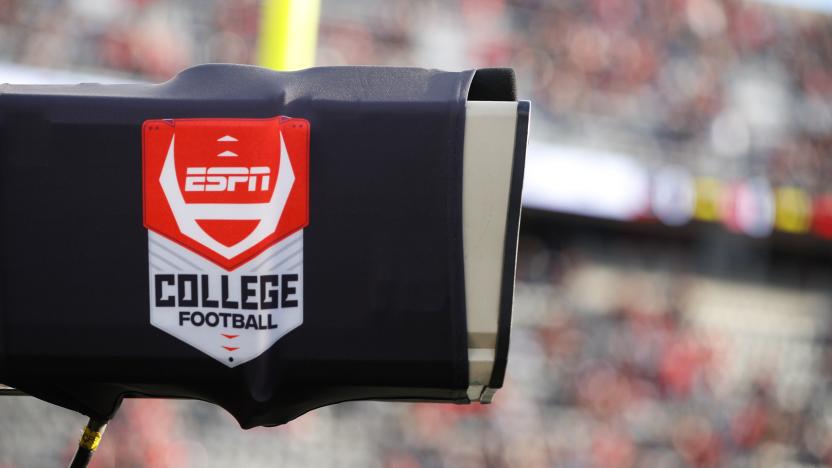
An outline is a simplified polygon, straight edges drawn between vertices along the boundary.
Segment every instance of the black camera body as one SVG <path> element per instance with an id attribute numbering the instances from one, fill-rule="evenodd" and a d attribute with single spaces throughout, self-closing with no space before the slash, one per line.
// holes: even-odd
<path id="1" fill-rule="evenodd" d="M 0 381 L 37 397 L 99 419 L 109 419 L 123 397 L 193 398 L 215 403 L 230 411 L 243 427 L 282 424 L 314 408 L 342 401 L 365 399 L 454 402 L 489 401 L 503 382 L 508 348 L 523 170 L 528 124 L 528 103 L 516 101 L 513 72 L 501 68 L 456 73 L 418 69 L 358 67 L 320 68 L 285 73 L 238 65 L 206 65 L 192 68 L 163 84 L 0 85 L 0 304 Z"/>

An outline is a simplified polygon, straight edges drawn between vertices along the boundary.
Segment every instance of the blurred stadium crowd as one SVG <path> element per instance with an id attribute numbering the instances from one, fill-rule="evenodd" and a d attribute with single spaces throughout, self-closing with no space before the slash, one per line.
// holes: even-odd
<path id="1" fill-rule="evenodd" d="M 566 240 L 549 241 L 545 230 L 521 238 L 516 309 L 507 383 L 491 406 L 467 406 L 362 402 L 342 404 L 314 411 L 285 426 L 242 431 L 227 413 L 203 402 L 128 399 L 108 429 L 93 466 L 143 467 L 322 466 L 405 468 L 434 467 L 770 467 L 832 466 L 832 342 L 829 337 L 832 269 L 827 266 L 772 270 L 764 282 L 744 266 L 697 269 L 696 247 L 628 238 L 582 229 Z M 70 458 L 84 417 L 30 398 L 8 397 L 0 400 L 0 468 L 60 465 Z"/>
<path id="2" fill-rule="evenodd" d="M 706 235 L 692 244 L 651 244 L 627 234 L 588 241 L 557 241 L 557 234 L 526 225 L 520 251 L 518 292 L 508 380 L 492 407 L 353 403 L 317 410 L 284 427 L 242 432 L 227 414 L 199 402 L 128 401 L 109 429 L 94 466 L 210 466 L 504 467 L 832 466 L 832 326 L 829 318 L 831 269 L 778 264 L 756 257 L 731 265 L 730 272 L 712 265 L 725 253 L 717 247 L 699 248 L 725 239 Z M 320 65 L 363 64 L 430 66 L 445 68 L 512 66 L 517 70 L 521 97 L 533 100 L 533 139 L 624 152 L 654 170 L 672 163 L 697 176 L 722 180 L 765 179 L 769 185 L 794 187 L 814 198 L 832 194 L 832 17 L 819 13 L 743 0 L 459 0 L 412 2 L 405 0 L 323 1 L 318 55 Z M 164 80 L 191 64 L 207 62 L 253 63 L 256 52 L 260 2 L 129 0 L 0 0 L 0 60 L 42 67 L 123 74 L 130 78 Z M 71 454 L 84 418 L 31 399 L 0 399 L 0 468 L 62 464 Z M 746 248 L 736 238 L 729 247 Z"/>
<path id="3" fill-rule="evenodd" d="M 319 65 L 362 64 L 429 66 L 456 68 L 471 66 L 513 66 L 519 74 L 521 95 L 535 103 L 536 138 L 593 142 L 633 149 L 633 153 L 654 162 L 678 161 L 700 174 L 727 177 L 766 176 L 774 185 L 795 184 L 813 193 L 826 192 L 824 182 L 832 172 L 828 154 L 832 132 L 832 22 L 831 16 L 746 0 L 461 0 L 410 2 L 405 0 L 341 2 L 323 1 L 318 60 Z M 117 71 L 150 80 L 164 80 L 191 64 L 209 62 L 251 63 L 255 60 L 259 13 L 259 1 L 59 0 L 1 0 L 0 5 L 0 59 L 52 68 Z"/>

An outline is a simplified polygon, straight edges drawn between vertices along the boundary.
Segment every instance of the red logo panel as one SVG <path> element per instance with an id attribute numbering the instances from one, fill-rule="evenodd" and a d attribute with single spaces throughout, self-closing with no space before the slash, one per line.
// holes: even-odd
<path id="1" fill-rule="evenodd" d="M 143 165 L 144 227 L 174 241 L 230 271 L 258 255 L 265 249 L 308 224 L 308 183 L 309 123 L 302 119 L 277 117 L 268 119 L 191 119 L 147 120 L 143 126 Z"/>

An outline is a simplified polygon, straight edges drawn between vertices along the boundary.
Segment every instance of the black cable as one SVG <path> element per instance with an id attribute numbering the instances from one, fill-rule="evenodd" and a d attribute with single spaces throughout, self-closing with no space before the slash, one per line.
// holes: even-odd
<path id="1" fill-rule="evenodd" d="M 103 433 L 106 430 L 107 420 L 98 420 L 91 418 L 86 426 L 79 442 L 79 446 L 72 461 L 69 466 L 71 468 L 84 468 L 88 466 L 93 454 L 98 447 Z"/>

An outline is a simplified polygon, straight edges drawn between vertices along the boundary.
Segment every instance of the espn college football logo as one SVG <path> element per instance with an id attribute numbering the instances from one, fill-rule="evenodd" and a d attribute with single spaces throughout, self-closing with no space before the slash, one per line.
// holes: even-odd
<path id="1" fill-rule="evenodd" d="M 277 117 L 269 119 L 171 119 L 146 121 L 143 126 L 143 163 L 144 225 L 149 230 L 150 316 L 152 324 L 231 367 L 253 359 L 303 322 L 303 229 L 308 223 L 308 181 L 309 123 L 302 119 Z"/>

